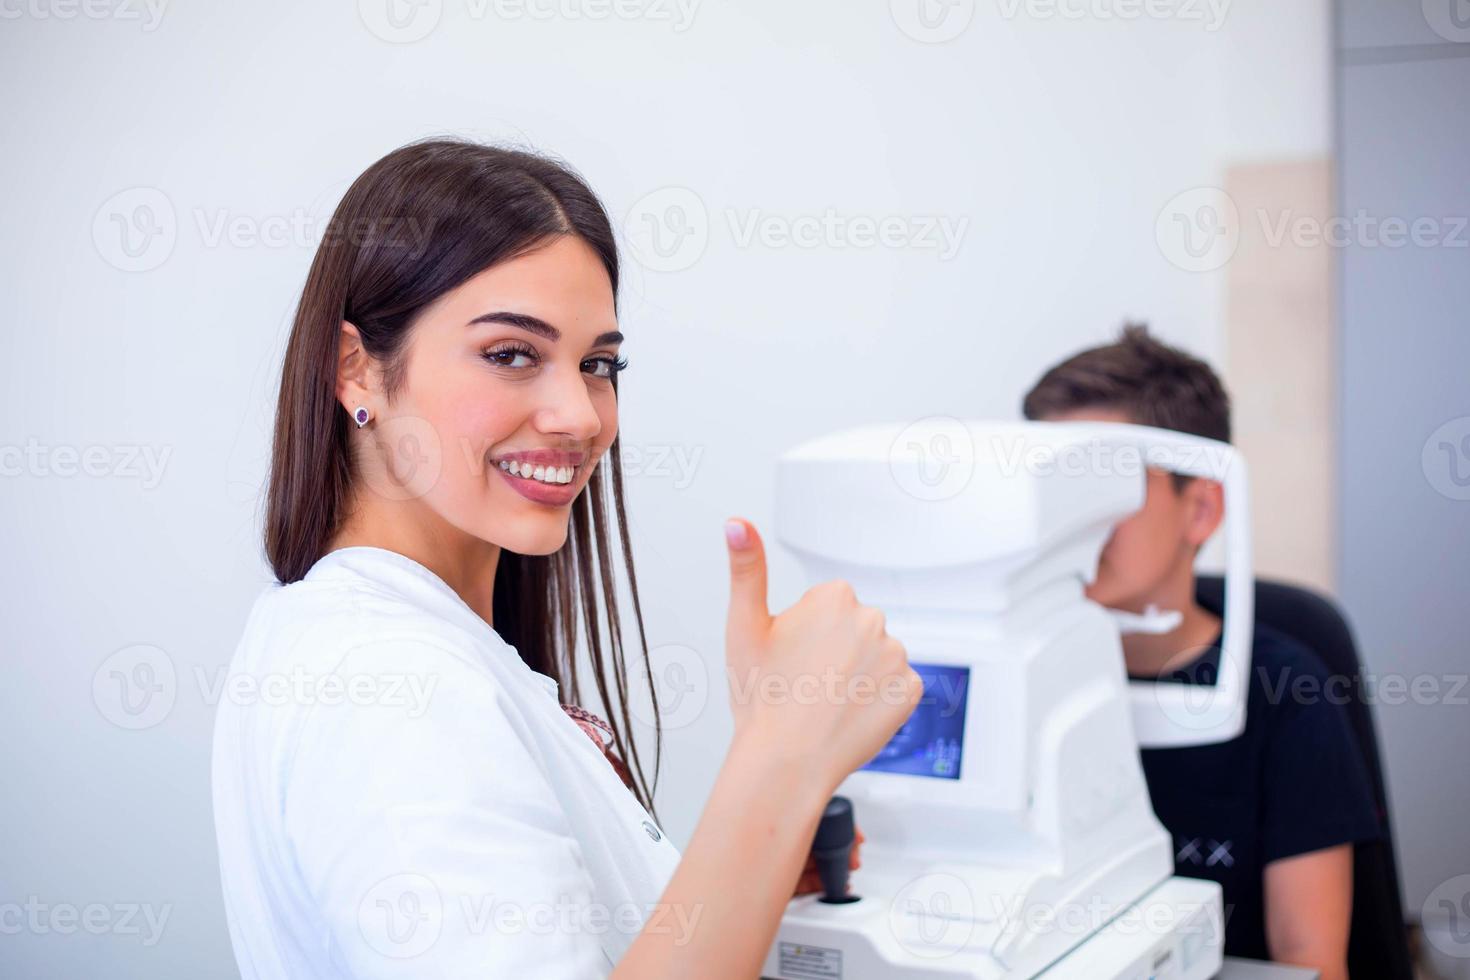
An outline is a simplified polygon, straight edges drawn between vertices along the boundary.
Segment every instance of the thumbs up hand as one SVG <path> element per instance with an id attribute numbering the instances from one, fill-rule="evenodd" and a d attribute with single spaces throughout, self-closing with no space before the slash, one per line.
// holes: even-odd
<path id="1" fill-rule="evenodd" d="M 836 579 L 810 588 L 791 608 L 773 617 L 767 605 L 767 575 L 763 543 L 752 524 L 733 518 L 725 524 L 730 564 L 730 595 L 726 635 L 726 656 L 736 737 L 753 736 L 786 758 L 812 768 L 812 775 L 835 786 L 851 772 L 874 757 L 909 716 L 923 694 L 922 679 L 909 667 L 904 646 L 886 632 L 883 613 L 859 603 L 850 584 Z"/>

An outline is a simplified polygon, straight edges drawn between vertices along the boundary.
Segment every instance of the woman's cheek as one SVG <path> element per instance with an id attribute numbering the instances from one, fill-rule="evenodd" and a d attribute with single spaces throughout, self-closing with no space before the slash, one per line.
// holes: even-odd
<path id="1" fill-rule="evenodd" d="M 511 405 L 487 401 L 482 391 L 478 396 L 466 394 L 446 408 L 449 426 L 453 431 L 457 455 L 478 472 L 486 466 L 492 453 L 504 449 L 529 447 L 522 445 L 507 445 L 507 441 L 525 420 Z"/>

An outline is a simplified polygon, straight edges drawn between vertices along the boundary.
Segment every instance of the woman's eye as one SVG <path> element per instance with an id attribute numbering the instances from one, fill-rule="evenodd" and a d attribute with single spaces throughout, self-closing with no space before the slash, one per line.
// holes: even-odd
<path id="1" fill-rule="evenodd" d="M 535 361 L 535 356 L 533 352 L 519 349 L 510 348 L 504 349 L 487 351 L 483 353 L 484 358 L 498 366 L 513 368 L 525 368 L 533 365 Z"/>
<path id="2" fill-rule="evenodd" d="M 612 377 L 626 368 L 628 363 L 626 359 L 621 357 L 598 357 L 583 362 L 583 370 L 597 377 L 606 379 Z"/>

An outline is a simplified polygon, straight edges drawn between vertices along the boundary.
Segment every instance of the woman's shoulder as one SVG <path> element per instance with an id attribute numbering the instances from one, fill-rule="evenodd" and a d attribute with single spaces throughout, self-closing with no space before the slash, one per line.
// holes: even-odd
<path id="1" fill-rule="evenodd" d="M 274 798 L 285 800 L 287 784 L 301 766 L 320 781 L 335 772 L 351 770 L 347 746 L 393 742 L 407 738 L 447 745 L 468 718 L 520 737 L 524 730 L 515 666 L 526 670 L 515 651 L 486 628 L 478 634 L 430 604 L 386 586 L 335 574 L 268 586 L 254 601 L 221 688 L 216 717 L 216 757 L 227 771 L 266 760 Z"/>
<path id="2" fill-rule="evenodd" d="M 357 575 L 314 575 L 289 584 L 273 584 L 262 591 L 250 609 L 231 664 L 231 671 L 256 677 L 295 678 L 297 683 L 318 683 L 332 675 L 348 675 L 390 662 L 403 671 L 431 665 L 494 683 L 496 662 L 503 662 L 506 653 L 520 659 L 487 625 L 481 630 L 413 592 Z"/>

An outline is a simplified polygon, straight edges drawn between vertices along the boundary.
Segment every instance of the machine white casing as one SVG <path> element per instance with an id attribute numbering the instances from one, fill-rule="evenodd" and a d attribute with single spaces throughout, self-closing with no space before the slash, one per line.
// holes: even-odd
<path id="1" fill-rule="evenodd" d="M 871 425 L 800 446 L 780 459 L 777 478 L 777 538 L 797 555 L 812 581 L 845 578 L 863 602 L 885 611 L 888 631 L 905 644 L 911 662 L 969 669 L 958 779 L 859 769 L 842 784 L 866 838 L 852 888 L 862 901 L 832 906 L 806 895 L 791 901 L 763 974 L 775 978 L 1017 978 L 1039 976 L 1133 976 L 1132 972 L 1090 973 L 1077 962 L 1149 963 L 1140 977 L 1204 978 L 1218 970 L 1223 933 L 1218 886 L 1174 878 L 1171 841 L 1151 810 L 1137 752 L 1138 715 L 1159 744 L 1193 744 L 1233 737 L 1243 722 L 1245 672 L 1240 649 L 1227 649 L 1213 697 L 1174 703 L 1147 684 L 1130 693 L 1116 624 L 1081 592 L 1114 525 L 1143 505 L 1143 462 L 1179 470 L 1182 448 L 1224 445 L 1139 426 L 1072 423 L 985 423 L 933 418 L 909 427 Z M 1248 526 L 1232 508 L 1245 503 L 1244 470 L 1237 457 L 1217 454 L 1195 466 L 1197 474 L 1223 480 L 1234 526 Z M 1235 587 L 1250 558 L 1231 546 L 1226 647 L 1243 592 L 1249 624 L 1249 590 Z M 1153 923 L 1122 937 L 1119 930 L 1143 907 L 1155 911 Z"/>

